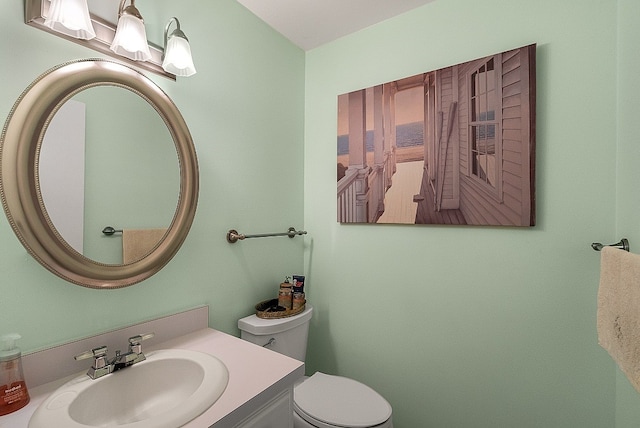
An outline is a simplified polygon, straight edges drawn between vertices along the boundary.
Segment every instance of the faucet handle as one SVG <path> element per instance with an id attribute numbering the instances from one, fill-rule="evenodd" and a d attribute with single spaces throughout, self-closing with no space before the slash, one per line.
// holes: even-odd
<path id="1" fill-rule="evenodd" d="M 101 346 L 74 356 L 74 359 L 77 361 L 86 359 L 91 358 L 95 358 L 97 364 L 99 359 L 105 359 L 107 352 L 107 346 Z"/>
<path id="2" fill-rule="evenodd" d="M 86 359 L 90 358 L 94 358 L 94 362 L 92 366 L 87 373 L 92 379 L 100 377 L 111 372 L 110 366 L 107 363 L 107 346 L 101 346 L 74 356 L 74 359 L 77 361 Z"/>
<path id="3" fill-rule="evenodd" d="M 133 336 L 128 339 L 130 345 L 138 345 L 143 341 L 154 337 L 156 333 L 148 333 L 146 334 L 145 334 Z"/>
<path id="4" fill-rule="evenodd" d="M 146 334 L 133 336 L 129 338 L 129 351 L 142 356 L 142 360 L 144 357 L 142 354 L 142 349 L 141 342 L 145 340 L 150 339 L 156 335 L 153 333 L 148 333 Z"/>
<path id="5" fill-rule="evenodd" d="M 94 356 L 94 355 L 92 351 L 85 351 L 80 354 L 74 356 L 73 358 L 77 361 L 78 361 L 90 358 Z"/>

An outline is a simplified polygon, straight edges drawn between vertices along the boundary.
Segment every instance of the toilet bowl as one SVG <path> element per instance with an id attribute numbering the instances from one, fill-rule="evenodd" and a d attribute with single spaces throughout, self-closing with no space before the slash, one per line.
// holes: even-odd
<path id="1" fill-rule="evenodd" d="M 317 372 L 294 388 L 294 427 L 299 428 L 372 427 L 391 428 L 391 407 L 387 401 L 375 391 L 369 387 L 353 379 Z"/>
<path id="2" fill-rule="evenodd" d="M 349 378 L 316 372 L 311 376 L 299 380 L 294 387 L 294 428 L 393 428 L 392 419 L 392 409 L 389 403 L 373 389 L 364 384 Z M 265 319 L 252 315 L 239 320 L 238 325 L 243 339 L 304 362 L 306 355 L 308 329 L 313 310 L 308 304 L 303 312 L 292 317 L 275 319 Z"/>

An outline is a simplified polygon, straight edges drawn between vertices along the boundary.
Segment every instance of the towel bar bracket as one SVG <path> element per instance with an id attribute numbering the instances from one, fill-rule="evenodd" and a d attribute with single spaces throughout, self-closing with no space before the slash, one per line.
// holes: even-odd
<path id="1" fill-rule="evenodd" d="M 606 246 L 612 247 L 623 250 L 628 252 L 630 251 L 629 242 L 625 237 L 618 242 L 614 244 L 609 244 L 607 245 L 599 243 L 592 243 L 591 246 L 594 250 L 599 251 L 600 251 Z"/>
<path id="2" fill-rule="evenodd" d="M 121 233 L 123 232 L 122 229 L 116 229 L 110 226 L 106 226 L 102 231 L 102 233 L 108 236 L 110 236 L 116 233 Z"/>

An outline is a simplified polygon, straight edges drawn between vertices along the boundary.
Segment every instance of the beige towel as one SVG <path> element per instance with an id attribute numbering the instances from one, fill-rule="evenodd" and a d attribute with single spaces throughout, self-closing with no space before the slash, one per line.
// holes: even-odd
<path id="1" fill-rule="evenodd" d="M 628 252 L 610 247 L 604 247 L 601 253 L 601 270 L 598 294 L 597 327 L 599 344 L 606 349 L 637 391 L 640 392 L 640 255 L 632 254 Z"/>
<path id="2" fill-rule="evenodd" d="M 126 264 L 137 261 L 148 255 L 151 251 L 161 240 L 165 234 L 167 229 L 165 228 L 160 228 L 156 229 L 127 229 L 123 230 L 122 240 L 123 246 L 123 263 Z"/>

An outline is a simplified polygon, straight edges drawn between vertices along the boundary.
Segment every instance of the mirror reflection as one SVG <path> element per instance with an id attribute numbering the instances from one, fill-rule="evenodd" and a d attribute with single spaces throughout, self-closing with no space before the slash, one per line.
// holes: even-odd
<path id="1" fill-rule="evenodd" d="M 148 250 L 152 249 L 162 238 L 165 229 L 169 227 L 176 211 L 180 189 L 180 171 L 175 144 L 167 126 L 155 109 L 135 92 L 116 86 L 107 85 L 93 87 L 78 93 L 63 105 L 54 116 L 44 137 L 39 157 L 39 184 L 47 214 L 60 235 L 71 247 L 91 260 L 110 265 L 123 264 L 123 234 L 106 235 L 101 232 L 107 225 L 128 232 L 153 231 L 149 236 Z"/>

